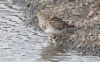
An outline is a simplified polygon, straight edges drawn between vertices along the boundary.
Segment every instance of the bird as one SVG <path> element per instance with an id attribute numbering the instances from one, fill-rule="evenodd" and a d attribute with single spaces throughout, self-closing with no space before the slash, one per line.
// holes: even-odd
<path id="1" fill-rule="evenodd" d="M 42 30 L 47 33 L 52 34 L 57 34 L 55 35 L 60 36 L 61 33 L 69 28 L 74 28 L 75 26 L 74 25 L 70 25 L 64 21 L 60 18 L 55 15 L 47 15 L 49 14 L 46 15 L 44 11 L 39 11 L 36 16 L 37 16 L 37 17 L 39 21 L 39 25 Z M 52 42 L 52 35 L 50 39 L 51 39 Z M 57 38 L 58 38 L 58 37 L 57 36 Z"/>

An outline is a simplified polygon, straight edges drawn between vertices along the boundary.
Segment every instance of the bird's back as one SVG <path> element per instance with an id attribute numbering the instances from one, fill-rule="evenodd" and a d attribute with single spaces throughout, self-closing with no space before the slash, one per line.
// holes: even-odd
<path id="1" fill-rule="evenodd" d="M 70 25 L 66 22 L 62 20 L 63 19 L 56 17 L 58 16 L 52 16 L 54 17 L 49 17 L 48 24 L 50 25 L 55 29 L 59 30 L 63 30 L 69 28 L 73 28 L 74 26 L 75 25 Z"/>

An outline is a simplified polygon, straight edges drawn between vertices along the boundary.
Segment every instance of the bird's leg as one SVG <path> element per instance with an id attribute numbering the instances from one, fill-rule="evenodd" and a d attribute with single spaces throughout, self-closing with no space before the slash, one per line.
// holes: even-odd
<path id="1" fill-rule="evenodd" d="M 50 35 L 51 45 L 52 43 L 53 39 L 52 41 L 52 35 Z"/>
<path id="2" fill-rule="evenodd" d="M 51 44 L 56 43 L 59 38 L 59 37 L 62 35 L 58 34 L 53 36 L 51 34 L 50 36 Z M 54 39 L 54 40 L 53 41 L 53 39 Z"/>
<path id="3" fill-rule="evenodd" d="M 52 44 L 56 42 L 55 37 L 57 40 L 57 35 L 56 34 L 52 35 L 54 36 L 50 35 L 51 44 Z"/>
<path id="4" fill-rule="evenodd" d="M 55 39 L 54 38 L 55 42 L 57 42 L 58 38 L 62 35 L 58 34 L 57 35 Z"/>
<path id="5" fill-rule="evenodd" d="M 53 36 L 53 39 L 55 39 L 57 35 L 55 33 Z"/>
<path id="6" fill-rule="evenodd" d="M 55 34 L 53 38 L 55 40 L 53 40 L 55 44 L 55 47 L 57 47 L 57 45 L 59 42 L 59 40 L 58 40 L 60 36 L 60 34 Z"/>

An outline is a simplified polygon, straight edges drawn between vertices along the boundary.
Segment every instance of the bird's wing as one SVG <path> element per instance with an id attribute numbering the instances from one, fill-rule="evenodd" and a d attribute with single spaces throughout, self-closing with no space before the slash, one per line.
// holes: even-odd
<path id="1" fill-rule="evenodd" d="M 50 27 L 51 25 L 54 29 L 61 30 L 65 29 L 65 25 L 64 21 L 60 20 L 62 19 L 56 18 L 51 18 L 49 21 Z"/>
<path id="2" fill-rule="evenodd" d="M 49 23 L 52 27 L 56 29 L 61 30 L 69 28 L 73 28 L 75 26 L 73 25 L 69 25 L 68 23 L 57 17 L 52 17 L 49 19 Z"/>

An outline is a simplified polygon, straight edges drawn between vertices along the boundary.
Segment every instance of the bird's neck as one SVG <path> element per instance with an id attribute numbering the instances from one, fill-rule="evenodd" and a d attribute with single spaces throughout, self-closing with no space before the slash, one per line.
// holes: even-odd
<path id="1" fill-rule="evenodd" d="M 46 19 L 44 17 L 39 17 L 39 22 L 42 22 Z"/>

